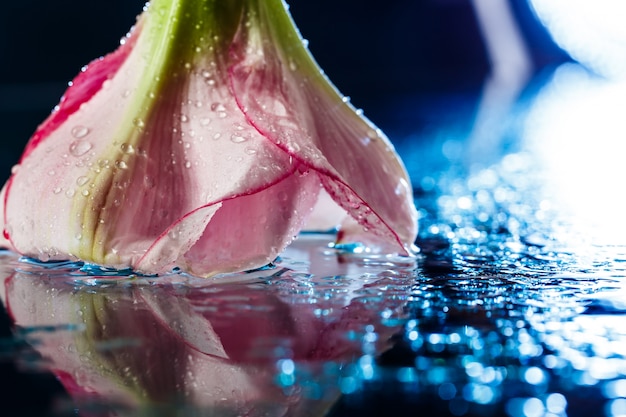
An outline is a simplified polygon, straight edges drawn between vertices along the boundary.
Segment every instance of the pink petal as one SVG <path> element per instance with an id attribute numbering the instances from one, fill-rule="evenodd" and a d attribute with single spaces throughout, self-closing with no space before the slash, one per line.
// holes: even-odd
<path id="1" fill-rule="evenodd" d="M 390 247 L 403 254 L 409 253 L 417 232 L 417 218 L 407 173 L 391 144 L 381 131 L 357 113 L 355 109 L 345 101 L 320 72 L 311 56 L 277 47 L 295 40 L 284 41 L 285 33 L 274 33 L 270 24 L 265 27 L 259 24 L 240 30 L 237 43 L 233 46 L 234 63 L 230 70 L 231 84 L 239 106 L 253 126 L 296 159 L 319 173 L 326 192 L 362 226 L 361 232 L 373 233 Z M 259 45 L 258 38 L 272 38 Z M 275 17 L 265 10 L 269 15 L 261 18 L 269 20 Z M 262 34 L 250 32 L 258 29 Z M 289 32 L 294 38 L 298 34 Z"/>
<path id="2" fill-rule="evenodd" d="M 320 231 L 325 232 L 339 227 L 345 220 L 348 215 L 344 209 L 335 202 L 325 190 L 322 190 L 319 195 L 311 214 L 308 219 L 303 229 L 306 231 Z"/>
<path id="3" fill-rule="evenodd" d="M 186 269 L 200 275 L 210 275 L 216 272 L 225 272 L 246 270 L 266 264 L 278 256 L 300 231 L 314 204 L 320 189 L 318 176 L 313 173 L 295 171 L 270 186 L 257 192 L 223 201 L 223 206 L 212 219 L 198 243 L 185 255 Z M 219 271 L 215 271 L 216 264 L 220 266 Z"/>

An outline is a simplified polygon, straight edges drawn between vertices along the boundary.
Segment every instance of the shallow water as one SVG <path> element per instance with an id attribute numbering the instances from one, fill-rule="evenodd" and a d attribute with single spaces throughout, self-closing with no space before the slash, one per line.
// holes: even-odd
<path id="1" fill-rule="evenodd" d="M 420 214 L 419 257 L 410 259 L 351 252 L 331 247 L 332 235 L 304 234 L 270 266 L 246 273 L 223 275 L 207 280 L 176 273 L 157 278 L 103 270 L 91 265 L 65 263 L 43 264 L 0 253 L 0 297 L 13 320 L 12 333 L 0 337 L 0 365 L 4 366 L 3 380 L 13 387 L 2 391 L 9 415 L 153 416 L 302 416 L 391 415 L 549 417 L 626 415 L 626 255 L 619 195 L 622 164 L 599 156 L 596 168 L 586 142 L 569 141 L 566 147 L 558 148 L 559 131 L 536 120 L 550 111 L 566 112 L 561 96 L 553 93 L 564 85 L 558 80 L 534 103 L 525 144 L 496 163 L 468 174 L 454 167 L 425 176 L 415 192 Z M 586 94 L 606 86 L 570 72 L 587 84 Z M 574 157 L 577 146 L 586 157 L 584 166 Z"/>

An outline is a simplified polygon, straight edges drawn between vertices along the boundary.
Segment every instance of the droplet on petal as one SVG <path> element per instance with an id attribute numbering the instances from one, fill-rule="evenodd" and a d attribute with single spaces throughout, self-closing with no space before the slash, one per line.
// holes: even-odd
<path id="1" fill-rule="evenodd" d="M 84 126 L 75 126 L 72 130 L 71 132 L 72 136 L 78 139 L 84 138 L 86 136 L 90 133 L 90 129 Z"/>
<path id="2" fill-rule="evenodd" d="M 91 150 L 93 146 L 90 142 L 79 139 L 71 143 L 69 149 L 69 153 L 75 157 L 79 157 L 84 155 Z"/>

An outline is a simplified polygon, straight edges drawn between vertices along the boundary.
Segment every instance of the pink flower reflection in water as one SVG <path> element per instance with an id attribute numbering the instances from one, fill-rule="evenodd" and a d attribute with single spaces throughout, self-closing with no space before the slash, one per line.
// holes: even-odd
<path id="1" fill-rule="evenodd" d="M 28 340 L 43 357 L 45 366 L 57 375 L 76 402 L 82 415 L 90 415 L 94 404 L 98 406 L 96 414 L 133 415 L 141 411 L 174 409 L 223 415 L 275 416 L 290 415 L 323 415 L 341 393 L 342 368 L 356 370 L 360 359 L 382 352 L 402 322 L 404 301 L 414 277 L 414 263 L 404 258 L 400 264 L 389 258 L 366 258 L 338 253 L 326 248 L 318 237 L 301 236 L 274 269 L 220 276 L 210 280 L 174 275 L 159 280 L 74 276 L 66 269 L 47 269 L 22 265 L 5 279 L 1 295 L 17 325 L 30 330 Z M 54 326 L 45 332 L 41 326 Z"/>

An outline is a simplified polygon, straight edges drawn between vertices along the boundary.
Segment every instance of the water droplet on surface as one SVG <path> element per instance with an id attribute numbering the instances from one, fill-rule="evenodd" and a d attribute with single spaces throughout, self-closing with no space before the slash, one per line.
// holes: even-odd
<path id="1" fill-rule="evenodd" d="M 201 127 L 202 126 L 207 126 L 211 123 L 211 119 L 209 118 L 204 118 L 200 120 Z"/>
<path id="2" fill-rule="evenodd" d="M 71 132 L 72 136 L 78 139 L 84 138 L 86 136 L 90 133 L 90 129 L 84 126 L 75 126 L 72 130 Z"/>
<path id="3" fill-rule="evenodd" d="M 83 190 L 81 193 L 82 195 L 86 197 L 89 196 L 90 193 L 89 190 Z"/>
<path id="4" fill-rule="evenodd" d="M 258 152 L 255 149 L 251 148 L 246 148 L 245 152 L 249 155 L 254 155 Z"/>
<path id="5" fill-rule="evenodd" d="M 19 171 L 20 167 L 20 164 L 15 164 L 11 169 L 11 173 L 14 174 L 15 174 Z"/>
<path id="6" fill-rule="evenodd" d="M 51 171 L 48 171 L 48 175 L 51 176 L 55 176 L 56 174 L 57 173 L 53 170 L 49 170 Z"/>
<path id="7" fill-rule="evenodd" d="M 189 169 L 189 167 L 190 169 L 192 165 L 190 161 L 186 161 L 185 164 L 185 168 Z"/>
<path id="8" fill-rule="evenodd" d="M 241 143 L 246 141 L 247 139 L 244 137 L 237 135 L 233 134 L 231 137 L 231 141 L 234 143 Z"/>
<path id="9" fill-rule="evenodd" d="M 85 176 L 80 176 L 76 181 L 76 182 L 78 186 L 82 186 L 88 183 L 89 182 L 89 178 Z"/>
<path id="10" fill-rule="evenodd" d="M 81 140 L 77 140 L 71 143 L 69 150 L 70 154 L 76 157 L 79 157 L 84 155 L 92 149 L 93 145 L 89 142 Z"/>
<path id="11" fill-rule="evenodd" d="M 60 194 L 62 192 L 62 188 L 61 187 L 57 187 L 53 189 L 53 193 L 56 194 Z"/>
<path id="12" fill-rule="evenodd" d="M 143 128 L 145 126 L 145 122 L 141 119 L 139 118 L 135 118 L 134 120 L 133 118 L 133 123 L 136 127 L 141 128 Z"/>
<path id="13" fill-rule="evenodd" d="M 180 116 L 180 119 L 182 123 L 188 122 L 188 120 L 189 120 L 187 116 L 183 114 L 183 115 Z"/>
<path id="14" fill-rule="evenodd" d="M 74 196 L 75 194 L 75 190 L 71 189 L 68 189 L 65 194 L 66 196 L 70 198 Z"/>
<path id="15" fill-rule="evenodd" d="M 220 139 L 221 135 L 221 133 L 216 133 L 213 135 L 213 139 L 216 140 Z"/>

